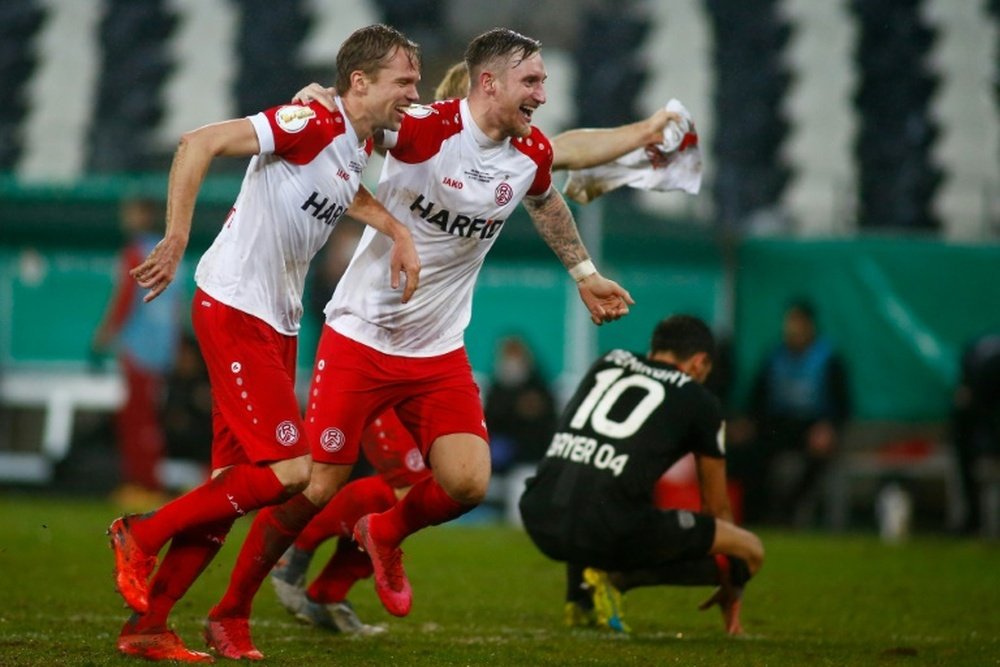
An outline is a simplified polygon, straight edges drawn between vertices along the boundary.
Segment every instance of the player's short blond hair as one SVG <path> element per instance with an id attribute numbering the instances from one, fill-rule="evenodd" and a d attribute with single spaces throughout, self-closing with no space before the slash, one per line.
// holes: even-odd
<path id="1" fill-rule="evenodd" d="M 337 72 L 336 87 L 341 94 L 347 93 L 351 86 L 350 76 L 354 72 L 360 70 L 372 80 L 376 79 L 378 71 L 385 68 L 397 49 L 402 49 L 407 55 L 414 68 L 419 69 L 420 63 L 420 47 L 396 29 L 382 24 L 374 24 L 354 31 L 342 44 L 337 54 L 336 63 Z"/>
<path id="2" fill-rule="evenodd" d="M 468 46 L 464 58 L 469 74 L 469 79 L 478 81 L 480 75 L 485 68 L 500 64 L 501 72 L 511 67 L 515 67 L 522 61 L 531 57 L 540 51 L 542 42 L 506 28 L 494 28 L 473 39 Z"/>
<path id="3" fill-rule="evenodd" d="M 461 61 L 451 66 L 446 72 L 435 90 L 434 96 L 436 100 L 445 100 L 450 99 L 463 98 L 468 95 L 470 81 L 467 67 L 465 61 Z"/>

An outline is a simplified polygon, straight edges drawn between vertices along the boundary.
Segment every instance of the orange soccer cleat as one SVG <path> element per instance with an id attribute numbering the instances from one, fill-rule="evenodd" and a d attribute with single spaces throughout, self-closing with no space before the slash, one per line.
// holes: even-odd
<path id="1" fill-rule="evenodd" d="M 136 543 L 129 529 L 130 516 L 118 517 L 109 527 L 107 533 L 110 537 L 110 545 L 115 555 L 115 581 L 116 589 L 123 598 L 128 606 L 142 615 L 148 611 L 148 581 L 156 565 L 156 557 L 146 554 Z"/>
<path id="2" fill-rule="evenodd" d="M 397 547 L 393 548 L 377 542 L 370 530 L 370 520 L 373 515 L 369 514 L 358 520 L 353 532 L 354 539 L 369 556 L 373 566 L 376 591 L 385 609 L 395 616 L 404 617 L 410 612 L 412 604 L 412 590 L 402 565 L 403 551 Z"/>
<path id="3" fill-rule="evenodd" d="M 263 660 L 264 656 L 254 645 L 251 638 L 248 618 L 209 618 L 206 623 L 204 635 L 207 644 L 219 655 L 231 659 Z"/>
<path id="4" fill-rule="evenodd" d="M 214 663 L 213 657 L 207 653 L 188 649 L 178 635 L 170 629 L 160 628 L 153 631 L 138 631 L 135 627 L 134 622 L 137 617 L 133 617 L 123 627 L 117 642 L 117 650 L 124 655 L 142 658 L 153 661 L 169 660 L 173 661 L 195 663 Z"/>

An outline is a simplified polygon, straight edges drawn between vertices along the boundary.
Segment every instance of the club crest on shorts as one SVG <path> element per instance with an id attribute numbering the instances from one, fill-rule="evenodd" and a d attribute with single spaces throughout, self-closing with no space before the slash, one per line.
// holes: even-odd
<path id="1" fill-rule="evenodd" d="M 331 427 L 324 430 L 320 437 L 320 444 L 323 450 L 329 453 L 333 453 L 342 449 L 345 443 L 345 437 L 343 433 L 339 428 Z"/>
<path id="2" fill-rule="evenodd" d="M 279 443 L 285 446 L 291 446 L 297 443 L 299 439 L 299 431 L 295 424 L 290 419 L 280 423 L 277 427 L 275 433 L 276 438 Z"/>
<path id="3" fill-rule="evenodd" d="M 297 105 L 287 105 L 280 108 L 275 114 L 275 118 L 279 127 L 287 133 L 296 133 L 302 130 L 307 124 L 311 118 L 315 117 L 315 111 L 309 107 Z"/>
<path id="4" fill-rule="evenodd" d="M 425 468 L 423 457 L 419 449 L 413 448 L 408 450 L 404 459 L 406 468 L 411 471 L 416 472 L 426 469 Z"/>
<path id="5" fill-rule="evenodd" d="M 495 194 L 495 200 L 498 205 L 503 206 L 510 202 L 513 197 L 513 188 L 506 182 L 502 182 L 496 187 Z"/>
<path id="6" fill-rule="evenodd" d="M 687 511 L 682 510 L 677 512 L 677 517 L 680 528 L 687 530 L 694 527 L 695 523 L 695 519 L 692 513 Z"/>

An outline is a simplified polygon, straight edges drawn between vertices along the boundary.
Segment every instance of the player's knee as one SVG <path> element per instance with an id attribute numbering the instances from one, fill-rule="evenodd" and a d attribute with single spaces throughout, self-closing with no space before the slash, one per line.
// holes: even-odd
<path id="1" fill-rule="evenodd" d="M 765 554 L 763 544 L 759 537 L 750 532 L 748 540 L 746 562 L 752 576 L 760 570 L 763 564 Z"/>
<path id="2" fill-rule="evenodd" d="M 470 506 L 478 505 L 486 498 L 489 482 L 489 475 L 477 474 L 473 473 L 458 479 L 439 482 L 447 494 L 459 504 Z"/>
<path id="3" fill-rule="evenodd" d="M 307 455 L 273 464 L 272 469 L 288 495 L 292 495 L 304 491 L 310 482 L 311 458 Z"/>
<path id="4" fill-rule="evenodd" d="M 333 497 L 341 487 L 341 483 L 327 477 L 314 475 L 310 480 L 304 494 L 312 503 L 320 507 L 325 506 Z"/>

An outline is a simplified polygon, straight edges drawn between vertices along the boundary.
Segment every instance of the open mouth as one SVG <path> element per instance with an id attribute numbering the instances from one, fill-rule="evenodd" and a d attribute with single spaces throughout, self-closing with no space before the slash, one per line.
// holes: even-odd
<path id="1" fill-rule="evenodd" d="M 522 117 L 526 123 L 530 123 L 535 109 L 531 107 L 525 106 L 520 106 L 519 109 Z"/>

